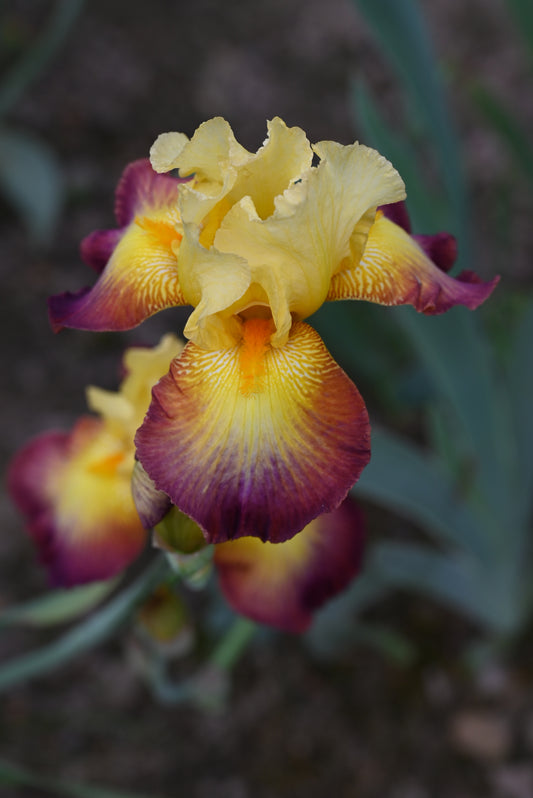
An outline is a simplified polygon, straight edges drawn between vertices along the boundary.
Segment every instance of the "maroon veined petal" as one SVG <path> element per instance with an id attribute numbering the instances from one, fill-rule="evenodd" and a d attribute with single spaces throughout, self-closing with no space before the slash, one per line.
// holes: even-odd
<path id="1" fill-rule="evenodd" d="M 352 500 L 348 498 L 335 510 L 315 519 L 289 541 L 276 544 L 261 541 L 257 538 L 247 537 L 215 546 L 214 561 L 222 593 L 235 611 L 254 620 L 289 632 L 300 633 L 307 629 L 313 618 L 313 613 L 327 601 L 344 589 L 360 570 L 365 538 L 362 513 Z"/>
<path id="2" fill-rule="evenodd" d="M 249 328 L 271 323 L 253 318 L 243 324 L 244 343 L 231 349 L 210 351 L 190 342 L 153 391 L 153 400 L 144 422 L 136 436 L 137 456 L 157 488 L 167 494 L 175 505 L 202 527 L 210 544 L 242 536 L 254 536 L 277 543 L 291 538 L 316 516 L 334 509 L 344 498 L 370 459 L 370 431 L 365 405 L 355 386 L 330 356 L 317 333 L 305 323 L 294 323 L 287 344 L 277 349 L 268 345 L 269 329 L 256 335 L 257 353 L 248 354 Z"/>

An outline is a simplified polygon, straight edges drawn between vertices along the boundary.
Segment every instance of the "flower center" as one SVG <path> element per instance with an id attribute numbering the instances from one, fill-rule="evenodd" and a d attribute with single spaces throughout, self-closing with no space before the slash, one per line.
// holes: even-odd
<path id="1" fill-rule="evenodd" d="M 253 318 L 244 321 L 242 327 L 242 342 L 239 354 L 240 380 L 240 392 L 245 396 L 250 396 L 263 390 L 263 381 L 265 370 L 264 357 L 269 348 L 270 339 L 275 329 L 272 319 Z"/>

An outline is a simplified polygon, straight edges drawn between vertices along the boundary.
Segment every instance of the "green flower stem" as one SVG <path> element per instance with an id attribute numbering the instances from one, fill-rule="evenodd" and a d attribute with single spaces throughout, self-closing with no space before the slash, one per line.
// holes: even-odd
<path id="1" fill-rule="evenodd" d="M 234 666 L 244 652 L 249 643 L 256 631 L 257 625 L 252 621 L 242 617 L 238 617 L 234 622 L 209 659 L 209 663 L 221 670 L 228 671 Z"/>
<path id="2" fill-rule="evenodd" d="M 167 677 L 167 661 L 161 657 L 154 657 L 147 674 L 153 693 L 161 703 L 171 705 L 193 703 L 208 711 L 219 710 L 224 707 L 229 691 L 229 673 L 243 653 L 256 631 L 258 625 L 247 619 L 239 617 L 234 622 L 209 657 L 193 675 L 176 683 Z"/>
<path id="3" fill-rule="evenodd" d="M 122 591 L 99 611 L 80 623 L 71 630 L 48 645 L 9 662 L 0 669 L 0 692 L 8 689 L 29 679 L 49 673 L 62 664 L 106 640 L 128 617 L 136 606 L 162 581 L 168 576 L 170 569 L 164 557 L 158 556 L 142 574 L 129 587 Z"/>

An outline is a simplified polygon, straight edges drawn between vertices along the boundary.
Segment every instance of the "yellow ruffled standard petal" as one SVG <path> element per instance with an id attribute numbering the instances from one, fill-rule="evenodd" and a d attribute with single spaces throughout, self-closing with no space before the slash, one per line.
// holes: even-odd
<path id="1" fill-rule="evenodd" d="M 292 632 L 303 632 L 312 621 L 313 613 L 329 599 L 344 589 L 360 568 L 364 542 L 364 527 L 360 512 L 351 500 L 347 499 L 334 512 L 322 515 L 315 519 L 290 540 L 279 544 L 263 542 L 257 538 L 247 537 L 215 546 L 214 562 L 222 592 L 234 610 L 254 620 Z"/>
<path id="2" fill-rule="evenodd" d="M 326 297 L 333 274 L 359 261 L 378 205 L 398 201 L 405 196 L 403 182 L 391 165 L 375 151 L 358 144 L 344 146 L 326 141 L 311 147 L 301 128 L 288 128 L 278 117 L 268 124 L 268 139 L 255 155 L 238 145 L 228 124 L 220 118 L 204 123 L 184 147 L 177 141 L 176 156 L 167 162 L 179 167 L 181 175 L 194 174 L 194 178 L 180 189 L 180 208 L 184 235 L 178 258 L 179 281 L 185 300 L 195 307 L 185 330 L 186 336 L 201 346 L 212 349 L 230 346 L 239 341 L 239 328 L 233 318 L 254 305 L 267 307 L 275 323 L 272 344 L 279 347 L 286 343 L 293 318 L 304 319 L 318 309 Z M 321 160 L 318 166 L 312 167 L 313 150 Z"/>
<path id="3" fill-rule="evenodd" d="M 385 305 L 412 304 L 418 311 L 428 314 L 442 313 L 454 305 L 461 304 L 473 309 L 483 302 L 492 291 L 497 281 L 483 283 L 472 272 L 464 272 L 456 278 L 451 277 L 433 263 L 415 239 L 401 227 L 390 220 L 380 210 L 370 231 L 361 261 L 333 276 L 326 300 L 349 299 L 361 299 Z"/>
<path id="4" fill-rule="evenodd" d="M 367 413 L 358 391 L 328 353 L 317 333 L 303 323 L 294 324 L 287 344 L 279 350 L 270 346 L 271 320 L 252 319 L 243 323 L 241 343 L 231 349 L 210 351 L 189 342 L 181 357 L 172 362 L 170 373 L 154 388 L 152 405 L 136 437 L 137 456 L 158 490 L 167 494 L 175 505 L 202 526 L 210 543 L 250 535 L 273 541 L 287 540 L 304 527 L 312 518 L 337 506 L 369 460 L 369 430 Z"/>
<path id="5" fill-rule="evenodd" d="M 358 144 L 344 147 L 328 141 L 313 147 L 322 159 L 318 167 L 308 170 L 302 176 L 302 182 L 295 184 L 276 200 L 276 212 L 266 220 L 259 217 L 249 199 L 245 198 L 227 213 L 215 237 L 214 245 L 219 251 L 235 253 L 247 261 L 251 272 L 251 283 L 262 288 L 268 299 L 276 327 L 272 342 L 277 347 L 286 341 L 293 317 L 303 319 L 315 312 L 325 300 L 333 274 L 346 264 L 359 260 L 376 206 L 394 197 L 400 200 L 404 195 L 403 183 L 391 165 L 375 151 Z"/>

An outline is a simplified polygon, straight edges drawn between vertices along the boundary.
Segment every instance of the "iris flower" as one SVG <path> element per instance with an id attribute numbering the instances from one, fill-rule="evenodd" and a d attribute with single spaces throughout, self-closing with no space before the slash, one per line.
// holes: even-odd
<path id="1" fill-rule="evenodd" d="M 455 279 L 444 273 L 453 260 L 453 239 L 446 234 L 418 239 L 410 235 L 399 203 L 405 198 L 404 183 L 391 164 L 374 150 L 357 143 L 345 146 L 327 140 L 311 145 L 300 127 L 289 128 L 277 117 L 268 124 L 268 138 L 255 154 L 238 144 L 227 121 L 217 117 L 201 125 L 190 140 L 182 133 L 163 133 L 151 148 L 151 164 L 140 161 L 127 168 L 115 195 L 118 229 L 93 233 L 82 245 L 83 257 L 101 273 L 93 288 L 51 298 L 50 315 L 54 330 L 65 326 L 93 330 L 125 330 L 166 307 L 188 304 L 193 307 L 184 332 L 189 342 L 154 390 L 148 414 L 136 436 L 137 455 L 154 486 L 153 499 L 162 493 L 200 526 L 208 542 L 217 543 L 251 535 L 276 544 L 290 539 L 313 519 L 338 507 L 370 459 L 370 428 L 365 404 L 355 386 L 331 357 L 317 333 L 304 321 L 326 301 L 361 299 L 385 305 L 412 304 L 420 313 L 440 313 L 459 303 L 475 309 L 494 288 L 467 271 Z M 179 171 L 179 180 L 166 173 Z"/>
<path id="2" fill-rule="evenodd" d="M 181 352 L 183 344 L 168 334 L 156 348 L 134 348 L 127 350 L 124 360 L 126 374 L 119 391 L 115 393 L 92 387 L 88 389 L 88 404 L 99 415 L 82 417 L 69 433 L 47 432 L 30 441 L 13 459 L 8 477 L 10 493 L 23 514 L 53 583 L 68 586 L 108 578 L 120 572 L 136 558 L 146 545 L 148 535 L 135 508 L 131 493 L 131 483 L 134 466 L 134 434 L 149 406 L 151 388 L 167 370 L 170 360 Z M 348 584 L 360 568 L 364 535 L 360 511 L 349 498 L 334 512 L 315 519 L 291 540 L 279 545 L 264 543 L 256 538 L 243 538 L 215 546 L 214 561 L 222 593 L 237 612 L 255 620 L 292 632 L 302 632 L 311 622 L 314 611 Z M 206 543 L 199 528 L 173 507 L 159 527 L 171 524 L 192 527 L 195 548 Z"/>

